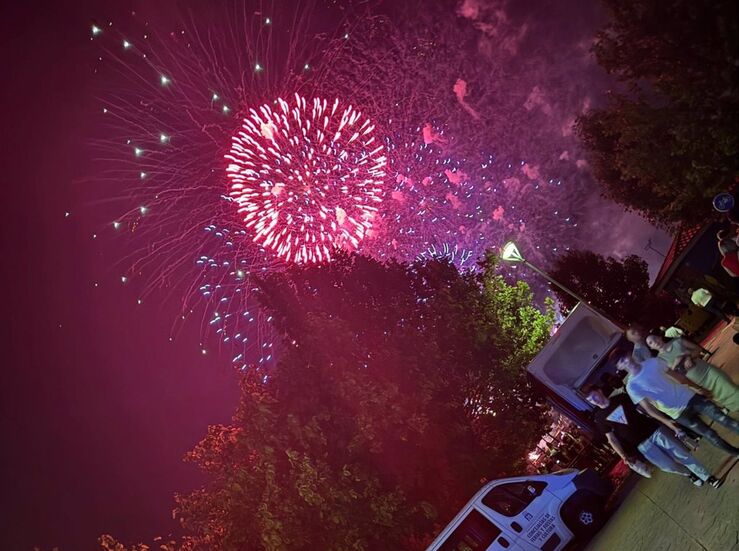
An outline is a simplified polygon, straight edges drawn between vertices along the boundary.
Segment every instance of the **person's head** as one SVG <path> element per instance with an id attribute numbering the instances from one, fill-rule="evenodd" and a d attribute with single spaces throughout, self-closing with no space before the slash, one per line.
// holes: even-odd
<path id="1" fill-rule="evenodd" d="M 716 237 L 718 241 L 725 239 L 730 237 L 728 230 L 724 229 L 720 229 L 716 234 Z"/>
<path id="2" fill-rule="evenodd" d="M 732 252 L 736 253 L 739 248 L 737 244 L 733 239 L 726 238 L 718 241 L 718 248 L 723 257 L 724 256 Z"/>
<path id="3" fill-rule="evenodd" d="M 585 395 L 587 401 L 591 404 L 599 408 L 604 409 L 610 405 L 610 400 L 601 387 L 594 385 L 586 385 L 581 388 L 582 393 Z"/>
<path id="4" fill-rule="evenodd" d="M 633 343 L 638 343 L 643 342 L 645 335 L 644 328 L 638 325 L 631 325 L 626 331 L 625 335 L 627 340 Z"/>
<path id="5" fill-rule="evenodd" d="M 620 371 L 625 371 L 627 374 L 632 375 L 638 372 L 640 368 L 640 364 L 628 353 L 623 353 L 615 360 L 616 369 Z"/>
<path id="6" fill-rule="evenodd" d="M 660 351 L 664 349 L 667 343 L 662 336 L 655 334 L 651 334 L 646 337 L 646 342 L 647 346 L 653 350 Z"/>

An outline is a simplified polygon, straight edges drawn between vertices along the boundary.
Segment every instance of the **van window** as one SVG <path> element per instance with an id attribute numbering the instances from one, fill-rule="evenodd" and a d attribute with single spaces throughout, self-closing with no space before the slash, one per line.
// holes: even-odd
<path id="1" fill-rule="evenodd" d="M 439 549 L 439 551 L 474 551 L 487 549 L 502 531 L 478 511 L 473 509 L 451 534 Z"/>
<path id="2" fill-rule="evenodd" d="M 519 514 L 537 497 L 541 495 L 547 483 L 540 481 L 524 481 L 504 484 L 497 486 L 489 491 L 482 499 L 482 503 L 493 510 L 505 516 L 512 517 Z"/>

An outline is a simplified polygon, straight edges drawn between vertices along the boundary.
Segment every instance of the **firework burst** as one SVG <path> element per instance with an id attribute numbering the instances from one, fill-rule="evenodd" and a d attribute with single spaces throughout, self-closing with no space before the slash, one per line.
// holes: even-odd
<path id="1" fill-rule="evenodd" d="M 416 258 L 417 261 L 422 262 L 432 259 L 438 259 L 447 261 L 462 269 L 474 268 L 474 263 L 473 252 L 448 243 L 443 243 L 439 245 L 432 245 L 420 253 Z"/>
<path id="2" fill-rule="evenodd" d="M 333 248 L 344 247 L 354 251 L 364 238 L 377 211 L 385 176 L 385 159 L 382 143 L 373 136 L 374 124 L 351 106 L 341 107 L 338 98 L 329 104 L 325 99 L 314 98 L 311 102 L 295 93 L 293 107 L 280 98 L 274 111 L 268 104 L 249 111 L 249 116 L 244 119 L 240 132 L 233 137 L 227 170 L 231 183 L 230 195 L 243 219 L 246 228 L 254 232 L 253 241 L 272 250 L 280 257 L 296 263 L 329 261 Z"/>
<path id="3" fill-rule="evenodd" d="M 388 193 L 376 226 L 377 240 L 372 243 L 373 254 L 410 259 L 443 242 L 454 243 L 479 257 L 486 249 L 516 238 L 537 261 L 545 264 L 559 253 L 588 239 L 581 227 L 587 208 L 583 205 L 594 195 L 571 131 L 574 114 L 555 102 L 557 97 L 571 101 L 570 90 L 559 90 L 555 97 L 541 83 L 549 78 L 553 85 L 569 81 L 556 71 L 566 70 L 567 65 L 548 64 L 543 56 L 523 57 L 495 42 L 495 33 L 486 34 L 486 28 L 451 16 L 449 5 L 428 2 L 419 14 L 400 6 L 392 18 L 381 14 L 364 19 L 344 54 L 332 66 L 329 80 L 333 94 L 349 98 L 374 120 L 387 141 Z"/>
<path id="4" fill-rule="evenodd" d="M 126 281 L 150 279 L 146 287 L 185 288 L 182 319 L 189 318 L 199 300 L 207 304 L 201 321 L 225 343 L 239 343 L 233 362 L 240 365 L 272 359 L 271 327 L 254 294 L 260 276 L 284 269 L 285 265 L 328 261 L 336 247 L 403 261 L 442 256 L 469 267 L 484 251 L 513 237 L 544 263 L 579 240 L 582 203 L 587 196 L 575 156 L 554 146 L 567 121 L 545 124 L 556 112 L 538 85 L 541 69 L 516 68 L 514 56 L 497 58 L 494 47 L 482 59 L 469 55 L 478 48 L 479 33 L 474 26 L 445 16 L 443 5 L 428 9 L 434 13 L 399 18 L 339 9 L 340 15 L 315 17 L 315 1 L 282 4 L 233 1 L 221 16 L 211 7 L 194 7 L 164 33 L 138 15 L 139 33 L 122 33 L 110 24 L 96 24 L 91 37 L 104 47 L 95 70 L 107 77 L 102 88 L 103 138 L 95 145 L 107 167 L 96 175 L 96 181 L 111 184 L 106 196 L 131 201 L 114 223 L 115 231 L 135 234 Z"/>
<path id="5" fill-rule="evenodd" d="M 153 9 L 132 14 L 125 21 L 93 24 L 91 38 L 100 49 L 93 71 L 100 76 L 98 135 L 93 144 L 99 167 L 93 179 L 105 201 L 120 206 L 111 227 L 115 233 L 131 237 L 123 244 L 121 281 L 138 290 L 139 302 L 152 292 L 167 289 L 181 300 L 181 312 L 172 328 L 171 340 L 194 317 L 209 334 L 215 334 L 238 368 L 266 364 L 274 358 L 274 338 L 269 316 L 260 307 L 256 292 L 259 278 L 284 268 L 287 262 L 326 258 L 334 246 L 353 248 L 367 232 L 379 193 L 374 182 L 382 181 L 382 150 L 365 118 L 347 104 L 337 106 L 305 100 L 296 105 L 303 127 L 286 116 L 293 133 L 284 140 L 282 119 L 264 119 L 256 135 L 247 127 L 273 106 L 280 113 L 279 97 L 316 97 L 323 78 L 321 59 L 330 61 L 344 45 L 342 19 L 332 14 L 325 26 L 313 15 L 317 5 L 309 1 L 285 8 L 266 2 L 227 2 L 220 6 L 157 14 Z M 289 173 L 286 161 L 312 169 L 312 181 L 303 170 L 304 185 L 299 189 L 289 185 L 299 172 Z M 309 141 L 318 138 L 319 112 L 329 118 L 325 150 L 318 143 L 309 151 Z M 264 148 L 256 179 L 249 174 L 250 155 Z M 249 189 L 262 189 L 271 182 L 278 184 L 267 197 L 250 195 Z M 268 233 L 268 216 L 276 214 L 281 226 Z M 335 133 L 342 124 L 343 135 L 335 139 Z M 251 219 L 248 210 L 259 204 Z M 348 143 L 357 129 L 361 135 Z M 294 244 L 300 230 L 300 246 Z"/>

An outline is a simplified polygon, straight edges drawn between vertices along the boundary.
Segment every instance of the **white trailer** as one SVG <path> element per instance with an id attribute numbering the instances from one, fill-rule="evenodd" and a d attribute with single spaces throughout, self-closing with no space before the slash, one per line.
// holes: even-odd
<path id="1" fill-rule="evenodd" d="M 589 414 L 593 409 L 579 390 L 586 383 L 599 382 L 606 372 L 615 375 L 615 367 L 608 362 L 608 356 L 614 348 L 630 346 L 623 337 L 623 328 L 616 323 L 584 304 L 580 302 L 570 313 L 548 342 L 528 366 L 527 371 L 536 388 L 544 394 L 552 405 L 588 432 L 593 430 Z"/>

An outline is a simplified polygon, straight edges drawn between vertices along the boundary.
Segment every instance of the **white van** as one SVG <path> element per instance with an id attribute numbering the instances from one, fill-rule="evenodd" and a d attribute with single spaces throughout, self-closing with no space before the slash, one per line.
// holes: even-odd
<path id="1" fill-rule="evenodd" d="M 551 474 L 527 476 L 495 480 L 483 487 L 468 503 L 427 549 L 427 551 L 531 551 L 535 550 L 558 551 L 574 541 L 585 541 L 595 534 L 605 519 L 604 507 L 606 499 L 610 494 L 610 485 L 591 470 L 579 471 L 571 469 Z"/>

